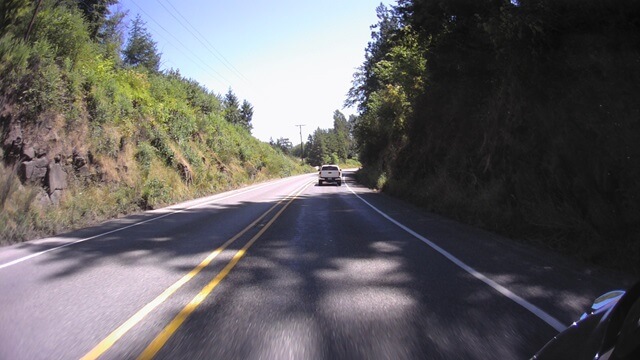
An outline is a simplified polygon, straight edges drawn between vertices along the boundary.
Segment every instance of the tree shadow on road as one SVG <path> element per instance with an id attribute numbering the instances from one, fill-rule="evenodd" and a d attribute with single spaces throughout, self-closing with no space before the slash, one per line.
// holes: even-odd
<path id="1" fill-rule="evenodd" d="M 188 319 L 160 353 L 160 357 L 217 358 L 528 358 L 556 333 L 535 316 L 471 276 L 426 245 L 370 210 L 355 194 L 345 190 L 339 187 L 323 187 L 298 197 L 248 251 L 240 262 Z M 152 298 L 131 300 L 144 304 L 194 268 L 209 254 L 272 207 L 270 214 L 222 252 L 200 275 L 211 280 L 289 199 L 277 199 L 263 202 L 216 203 L 190 208 L 173 207 L 175 213 L 147 213 L 113 221 L 100 226 L 58 236 L 57 240 L 24 243 L 16 248 L 36 253 L 79 239 L 92 239 L 61 248 L 29 261 L 42 269 L 41 282 L 50 284 L 82 278 L 87 282 L 106 274 L 113 279 L 100 291 L 106 302 L 129 288 L 146 287 Z M 584 289 L 566 286 L 566 282 L 546 282 L 562 269 L 519 247 L 513 247 L 494 235 L 407 206 L 390 208 L 390 215 L 458 257 L 466 263 L 540 307 L 560 310 L 553 314 L 568 324 L 591 299 L 607 288 L 605 283 L 594 283 Z M 372 204 L 382 204 L 388 199 L 360 188 L 350 177 L 345 179 L 346 184 Z M 183 305 L 161 308 L 163 318 L 173 318 Z M 582 273 L 577 272 L 565 278 L 579 278 Z"/>

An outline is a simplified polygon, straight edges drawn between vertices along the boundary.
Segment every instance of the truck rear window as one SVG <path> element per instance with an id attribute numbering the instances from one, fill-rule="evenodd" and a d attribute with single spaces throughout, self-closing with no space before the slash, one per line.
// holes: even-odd
<path id="1" fill-rule="evenodd" d="M 323 165 L 322 170 L 335 170 L 335 171 L 339 170 L 337 166 L 324 166 Z"/>

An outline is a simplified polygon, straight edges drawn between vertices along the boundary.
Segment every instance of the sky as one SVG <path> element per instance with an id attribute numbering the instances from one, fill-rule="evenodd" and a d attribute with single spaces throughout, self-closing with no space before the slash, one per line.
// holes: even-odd
<path id="1" fill-rule="evenodd" d="M 178 69 L 184 77 L 194 79 L 214 93 L 224 95 L 230 88 L 241 101 L 247 99 L 254 107 L 252 135 L 264 141 L 288 138 L 295 144 L 300 144 L 300 128 L 295 125 L 302 125 L 303 140 L 317 128 L 327 129 L 333 127 L 333 112 L 340 109 L 347 117 L 357 110 L 343 107 L 355 70 L 364 62 L 365 49 L 371 38 L 371 25 L 377 24 L 376 9 L 381 0 L 327 0 L 323 1 L 283 0 L 121 0 L 115 8 L 128 12 L 129 23 L 139 13 L 161 54 L 161 69 Z M 382 1 L 388 6 L 390 1 Z"/>

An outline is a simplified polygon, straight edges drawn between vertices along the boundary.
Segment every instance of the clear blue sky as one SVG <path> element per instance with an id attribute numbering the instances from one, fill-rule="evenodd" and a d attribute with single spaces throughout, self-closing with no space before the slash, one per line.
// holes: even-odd
<path id="1" fill-rule="evenodd" d="M 253 135 L 264 141 L 281 137 L 290 138 L 295 145 L 300 142 L 299 129 L 294 125 L 303 124 L 303 139 L 317 128 L 332 128 L 334 110 L 340 110 L 347 115 L 355 113 L 355 109 L 342 109 L 355 69 L 363 63 L 365 47 L 371 39 L 371 25 L 377 23 L 375 10 L 381 0 L 330 0 L 322 1 L 278 0 L 227 1 L 219 0 L 120 0 L 118 8 L 129 12 L 128 21 L 140 13 L 162 54 L 162 69 L 178 68 L 183 76 L 194 79 L 217 94 L 225 94 L 230 87 L 241 100 L 246 99 L 254 106 Z"/>

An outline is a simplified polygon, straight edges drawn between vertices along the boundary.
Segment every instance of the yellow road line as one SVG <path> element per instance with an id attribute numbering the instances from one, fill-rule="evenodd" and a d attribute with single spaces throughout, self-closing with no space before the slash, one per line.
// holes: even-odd
<path id="1" fill-rule="evenodd" d="M 238 250 L 229 263 L 192 299 L 156 337 L 139 356 L 137 360 L 145 360 L 152 359 L 157 353 L 187 319 L 216 287 L 229 273 L 255 242 L 277 219 L 284 211 L 310 184 L 306 184 L 303 188 L 294 195 L 254 237 L 249 240 L 242 249 Z"/>
<path id="2" fill-rule="evenodd" d="M 152 301 L 146 305 L 111 333 L 97 345 L 80 359 L 85 360 L 91 360 L 96 359 L 110 348 L 124 335 L 152 311 L 165 301 L 181 287 L 188 282 L 211 263 L 211 261 L 215 258 L 230 245 L 243 235 L 249 230 L 254 227 L 279 205 L 286 200 L 286 198 L 279 201 L 254 221 L 237 234 L 228 240 L 221 246 L 212 252 L 198 265 L 187 274 L 164 291 Z"/>

